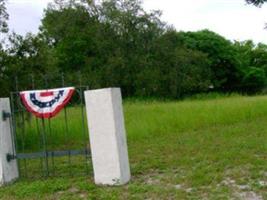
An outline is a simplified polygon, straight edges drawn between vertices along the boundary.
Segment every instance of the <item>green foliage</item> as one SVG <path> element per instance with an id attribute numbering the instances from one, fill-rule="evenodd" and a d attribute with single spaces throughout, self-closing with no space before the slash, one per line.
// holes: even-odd
<path id="1" fill-rule="evenodd" d="M 249 41 L 234 43 L 211 31 L 205 30 L 194 32 L 178 32 L 160 20 L 161 11 L 146 12 L 142 7 L 142 2 L 138 0 L 129 1 L 123 0 L 114 0 L 98 2 L 87 0 L 76 1 L 70 0 L 57 0 L 50 4 L 45 11 L 40 31 L 37 35 L 28 34 L 24 37 L 14 33 L 10 34 L 7 48 L 0 48 L 0 67 L 1 85 L 0 96 L 6 96 L 14 84 L 14 76 L 18 76 L 24 89 L 29 89 L 29 78 L 21 78 L 26 74 L 32 74 L 36 77 L 48 73 L 58 74 L 63 72 L 71 83 L 75 82 L 77 72 L 81 72 L 83 79 L 83 84 L 88 85 L 92 88 L 109 87 L 121 87 L 125 96 L 135 96 L 169 98 L 181 98 L 185 96 L 213 91 L 222 92 L 241 92 L 245 93 L 260 92 L 264 88 L 266 83 L 265 79 L 267 71 L 267 45 L 263 44 L 256 45 Z M 57 87 L 56 83 L 50 86 Z M 43 86 L 40 81 L 39 86 Z"/>
<path id="2" fill-rule="evenodd" d="M 236 53 L 237 51 L 236 57 L 238 61 L 238 66 L 240 73 L 239 77 L 243 79 L 242 80 L 238 87 L 239 87 L 239 90 L 244 92 L 253 93 L 260 91 L 266 86 L 266 74 L 267 64 L 266 60 L 267 56 L 267 46 L 263 44 L 260 44 L 256 45 L 251 41 L 246 41 L 244 42 L 235 42 L 234 46 L 236 49 Z"/>
<path id="3" fill-rule="evenodd" d="M 221 36 L 215 33 L 208 30 L 203 30 L 203 31 L 183 33 L 185 39 L 185 43 L 189 48 L 198 50 L 207 54 L 209 59 L 211 63 L 210 65 L 212 73 L 212 83 L 215 89 L 222 90 L 233 90 L 238 79 L 237 78 L 238 71 L 236 67 L 236 61 L 235 52 L 231 42 L 227 40 Z"/>
<path id="4" fill-rule="evenodd" d="M 4 48 L 3 50 L 1 44 L 0 47 L 0 85 L 1 89 L 0 92 L 0 96 L 3 96 L 9 93 L 10 86 L 9 83 L 10 85 L 9 77 L 6 73 L 7 68 L 5 66 L 7 65 L 3 64 L 6 62 L 6 59 L 8 56 L 5 51 Z"/>
<path id="5" fill-rule="evenodd" d="M 144 64 L 143 70 L 138 73 L 136 89 L 137 87 L 137 95 L 146 96 L 172 97 L 173 98 L 181 97 L 187 94 L 192 94 L 196 92 L 207 91 L 210 84 L 209 77 L 210 74 L 209 61 L 205 54 L 196 50 L 192 50 L 181 45 L 180 37 L 175 31 L 169 30 L 157 39 L 152 52 L 153 56 L 151 59 L 151 63 L 148 62 Z"/>
<path id="6" fill-rule="evenodd" d="M 6 10 L 6 0 L 0 0 L 0 34 L 3 33 L 9 32 L 8 31 L 8 26 L 7 21 L 9 17 L 9 16 Z"/>
<path id="7" fill-rule="evenodd" d="M 204 53 L 185 47 L 180 47 L 179 39 L 175 31 L 170 30 L 165 33 L 165 24 L 160 21 L 160 12 L 147 13 L 142 9 L 140 1 L 114 1 L 106 1 L 99 7 L 90 4 L 86 6 L 79 4 L 66 5 L 55 10 L 53 6 L 49 7 L 43 20 L 42 32 L 54 42 L 55 55 L 58 62 L 57 65 L 62 71 L 80 70 L 87 74 L 87 78 L 92 88 L 111 86 L 121 86 L 124 92 L 124 95 L 129 96 L 135 95 L 142 96 L 163 96 L 177 98 L 190 93 L 207 91 L 210 84 L 209 77 L 210 72 L 209 65 L 209 61 Z M 171 40 L 177 40 L 176 44 Z"/>
<path id="8" fill-rule="evenodd" d="M 246 0 L 247 3 L 257 5 L 255 6 L 260 6 L 266 2 L 267 2 L 267 0 Z"/>
<path id="9" fill-rule="evenodd" d="M 261 88 L 262 90 L 264 85 L 265 87 L 266 79 L 266 75 L 263 69 L 255 67 L 250 67 L 246 73 L 243 79 L 243 86 L 248 92 L 252 92 L 253 93 L 259 91 Z"/>

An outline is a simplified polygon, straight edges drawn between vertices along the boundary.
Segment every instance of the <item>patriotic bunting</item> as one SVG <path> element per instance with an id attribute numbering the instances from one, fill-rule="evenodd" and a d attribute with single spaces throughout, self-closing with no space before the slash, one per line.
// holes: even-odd
<path id="1" fill-rule="evenodd" d="M 75 89 L 74 87 L 70 87 L 66 88 L 62 88 L 45 90 L 25 91 L 20 92 L 20 96 L 23 103 L 27 110 L 32 113 L 36 116 L 40 118 L 51 118 L 57 115 L 64 107 L 69 101 L 74 93 Z"/>

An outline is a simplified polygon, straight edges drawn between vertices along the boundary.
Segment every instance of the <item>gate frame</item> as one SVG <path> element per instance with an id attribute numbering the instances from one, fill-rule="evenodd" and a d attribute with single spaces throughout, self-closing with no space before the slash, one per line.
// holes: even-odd
<path id="1" fill-rule="evenodd" d="M 8 98 L 0 98 L 0 112 L 1 116 L 0 121 L 0 186 L 1 186 L 14 182 L 17 178 L 18 180 L 19 176 L 17 160 L 15 159 L 11 161 L 8 161 L 8 155 L 16 155 L 15 149 L 14 146 L 14 136 L 12 132 L 12 121 L 11 116 L 10 99 Z"/>
<path id="2" fill-rule="evenodd" d="M 18 152 L 17 135 L 17 129 L 15 113 L 16 113 L 15 106 L 17 102 L 22 108 L 17 109 L 21 112 L 28 112 L 22 103 L 18 98 L 20 98 L 18 88 L 18 82 L 16 77 L 16 84 L 17 92 L 11 92 L 11 111 L 10 118 L 14 118 L 11 123 L 12 125 L 13 144 L 14 142 L 13 149 L 14 147 L 13 153 L 8 153 L 6 156 L 7 161 L 10 162 L 16 160 L 18 168 L 18 176 L 21 177 L 21 171 L 20 164 L 19 160 L 24 161 L 24 166 L 27 171 L 26 164 L 26 159 L 38 159 L 36 158 L 44 159 L 42 165 L 44 175 L 42 175 L 42 178 L 46 178 L 53 174 L 54 174 L 54 158 L 59 157 L 68 156 L 69 168 L 71 165 L 70 161 L 72 156 L 76 156 L 80 155 L 85 157 L 85 175 L 89 175 L 88 161 L 90 158 L 90 150 L 87 145 L 86 121 L 85 117 L 86 113 L 84 91 L 88 90 L 88 86 L 83 86 L 80 84 L 79 86 L 75 86 L 75 92 L 79 98 L 78 104 L 81 109 L 82 121 L 81 120 L 82 127 L 83 137 L 83 147 L 79 149 L 55 150 L 48 151 L 47 146 L 47 136 L 51 129 L 50 124 L 51 119 L 48 119 L 47 123 L 45 123 L 46 119 L 42 118 L 38 119 L 36 116 L 32 116 L 37 120 L 38 131 L 42 141 L 41 141 L 43 150 L 37 151 L 38 152 L 25 153 L 23 144 L 22 147 L 22 152 Z M 69 128 L 67 112 L 67 107 L 66 105 L 62 111 L 64 114 L 65 132 L 65 136 L 70 131 Z M 50 157 L 52 160 L 52 171 L 49 165 L 49 161 Z M 62 75 L 62 83 L 64 87 L 64 75 Z M 25 123 L 24 114 L 22 113 L 23 123 Z M 69 170 L 71 177 L 73 171 Z M 49 130 L 44 130 L 48 128 Z M 26 178 L 28 177 L 26 174 Z"/>
<path id="3" fill-rule="evenodd" d="M 126 137 L 122 104 L 121 92 L 120 88 L 106 88 L 104 89 L 84 91 L 85 103 L 88 123 L 90 144 L 91 144 L 94 175 L 95 183 L 101 185 L 123 185 L 129 182 L 131 177 L 129 163 Z M 2 116 L 0 120 L 0 128 L 1 132 L 0 137 L 0 186 L 10 183 L 19 178 L 19 174 L 15 144 L 15 135 L 12 130 L 13 128 L 12 124 L 10 102 L 9 98 L 0 98 L 0 113 Z M 104 139 L 108 137 L 108 141 Z"/>

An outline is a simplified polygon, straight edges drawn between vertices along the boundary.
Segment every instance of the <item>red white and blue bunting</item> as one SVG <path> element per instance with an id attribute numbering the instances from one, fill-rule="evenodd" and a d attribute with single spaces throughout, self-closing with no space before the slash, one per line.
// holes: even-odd
<path id="1" fill-rule="evenodd" d="M 20 96 L 23 103 L 27 110 L 32 113 L 36 116 L 40 118 L 51 118 L 57 115 L 64 107 L 69 101 L 74 93 L 75 89 L 74 87 L 69 87 L 67 88 L 61 88 L 45 90 L 41 90 L 25 91 L 20 92 Z"/>

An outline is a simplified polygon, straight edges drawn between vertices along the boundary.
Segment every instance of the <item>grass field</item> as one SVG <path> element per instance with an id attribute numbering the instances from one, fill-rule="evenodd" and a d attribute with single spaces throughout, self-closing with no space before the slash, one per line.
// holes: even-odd
<path id="1" fill-rule="evenodd" d="M 132 176 L 132 180 L 128 185 L 120 187 L 102 187 L 94 185 L 92 176 L 86 177 L 79 176 L 75 177 L 53 178 L 42 180 L 21 180 L 12 185 L 0 189 L 0 199 L 45 199 L 49 200 L 56 199 L 257 199 L 267 199 L 267 96 L 247 97 L 231 96 L 212 99 L 177 101 L 178 102 L 142 101 L 125 100 L 124 107 L 130 161 Z M 69 112 L 76 113 L 75 109 L 70 109 Z M 74 121 L 80 118 L 76 117 Z"/>

